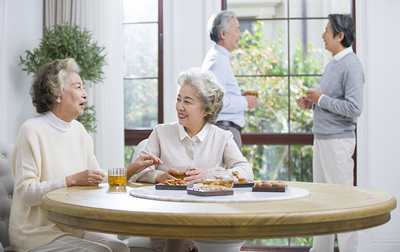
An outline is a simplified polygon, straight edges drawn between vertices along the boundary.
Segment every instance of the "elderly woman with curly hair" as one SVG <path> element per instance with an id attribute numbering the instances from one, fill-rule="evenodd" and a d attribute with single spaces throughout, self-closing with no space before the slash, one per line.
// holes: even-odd
<path id="1" fill-rule="evenodd" d="M 41 204 L 42 197 L 47 193 L 57 189 L 75 186 L 97 185 L 108 178 L 100 168 L 93 151 L 93 141 L 81 123 L 73 119 L 84 113 L 87 95 L 79 74 L 79 68 L 74 59 L 70 58 L 48 63 L 39 68 L 31 88 L 32 102 L 40 116 L 28 120 L 21 126 L 14 149 L 12 157 L 12 171 L 15 183 L 14 198 L 12 203 L 9 230 L 11 249 L 17 251 L 129 251 L 127 245 L 117 239 L 103 234 L 88 232 L 60 226 L 50 222 L 46 216 L 46 211 Z M 150 155 L 143 155 L 127 166 L 128 177 L 143 170 L 150 165 L 161 164 L 159 159 Z"/>
<path id="2" fill-rule="evenodd" d="M 131 180 L 155 183 L 175 178 L 171 175 L 177 172 L 173 167 L 182 166 L 189 166 L 190 170 L 186 172 L 185 182 L 196 183 L 202 182 L 207 169 L 215 167 L 218 163 L 234 171 L 238 171 L 240 176 L 249 180 L 253 180 L 253 171 L 237 146 L 230 131 L 226 131 L 214 125 L 223 105 L 224 93 L 221 86 L 212 72 L 198 68 L 192 68 L 179 74 L 178 83 L 181 87 L 176 102 L 176 112 L 180 121 L 172 123 L 159 125 L 155 127 L 141 153 L 142 155 L 151 154 L 162 159 L 164 164 L 149 167 L 139 173 L 132 176 Z M 196 251 L 195 245 L 190 241 L 152 238 L 152 245 L 158 251 Z"/>

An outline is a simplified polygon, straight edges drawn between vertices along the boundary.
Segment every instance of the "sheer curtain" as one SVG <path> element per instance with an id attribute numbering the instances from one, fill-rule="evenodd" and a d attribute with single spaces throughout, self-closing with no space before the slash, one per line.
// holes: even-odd
<path id="1" fill-rule="evenodd" d="M 91 134 L 93 138 L 95 147 L 95 154 L 99 163 L 101 168 L 106 169 L 112 167 L 120 167 L 124 166 L 124 110 L 123 87 L 123 29 L 122 25 L 123 17 L 122 0 L 87 0 L 83 1 L 71 0 L 44 0 L 44 25 L 49 26 L 67 21 L 72 24 L 76 24 L 93 32 L 92 39 L 97 42 L 99 46 L 104 46 L 107 54 L 106 58 L 107 64 L 103 69 L 105 76 L 103 83 L 99 83 L 91 86 L 87 86 L 89 105 L 95 105 L 96 110 L 97 128 L 97 133 Z"/>

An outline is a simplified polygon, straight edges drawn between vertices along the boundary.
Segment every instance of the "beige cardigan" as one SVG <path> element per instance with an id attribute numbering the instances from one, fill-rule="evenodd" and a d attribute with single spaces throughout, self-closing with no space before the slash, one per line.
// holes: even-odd
<path id="1" fill-rule="evenodd" d="M 221 129 L 216 126 L 207 123 L 197 135 L 191 138 L 185 133 L 182 126 L 176 123 L 163 124 L 156 126 L 150 136 L 146 145 L 140 154 L 152 154 L 162 160 L 163 164 L 159 166 L 152 166 L 147 168 L 138 174 L 131 177 L 131 181 L 135 181 L 155 183 L 155 179 L 158 174 L 162 173 L 175 166 L 189 166 L 199 168 L 206 170 L 214 167 L 219 163 L 234 171 L 239 171 L 240 176 L 249 180 L 254 180 L 253 171 L 249 164 L 240 151 L 233 139 L 232 133 Z"/>

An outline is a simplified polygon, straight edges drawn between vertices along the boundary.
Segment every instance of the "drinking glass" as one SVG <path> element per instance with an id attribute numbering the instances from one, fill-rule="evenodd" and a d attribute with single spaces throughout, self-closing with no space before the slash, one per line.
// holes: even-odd
<path id="1" fill-rule="evenodd" d="M 126 188 L 127 176 L 127 172 L 125 167 L 123 168 L 112 168 L 108 169 L 108 183 L 110 188 L 119 189 L 121 189 Z"/>

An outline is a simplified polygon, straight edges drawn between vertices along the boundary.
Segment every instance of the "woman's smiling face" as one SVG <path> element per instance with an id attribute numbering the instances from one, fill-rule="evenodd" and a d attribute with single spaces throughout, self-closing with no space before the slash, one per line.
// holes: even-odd
<path id="1" fill-rule="evenodd" d="M 181 88 L 178 95 L 176 105 L 176 109 L 179 120 L 179 124 L 183 126 L 188 134 L 192 136 L 197 134 L 201 130 L 205 123 L 205 116 L 207 115 L 206 111 L 202 107 L 202 102 L 197 97 L 193 86 L 189 84 L 184 84 Z"/>

